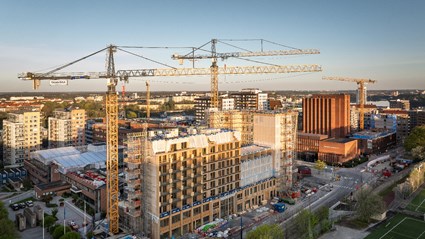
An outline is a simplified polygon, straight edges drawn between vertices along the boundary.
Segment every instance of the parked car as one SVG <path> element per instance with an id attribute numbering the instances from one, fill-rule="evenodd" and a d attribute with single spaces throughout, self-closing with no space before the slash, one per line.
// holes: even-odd
<path id="1" fill-rule="evenodd" d="M 14 203 L 16 204 L 11 204 L 10 206 L 14 212 L 15 211 L 16 211 L 20 209 L 20 208 L 19 204 L 18 204 Z"/>
<path id="2" fill-rule="evenodd" d="M 26 208 L 26 204 L 24 203 L 19 203 L 19 207 L 22 209 Z"/>
<path id="3" fill-rule="evenodd" d="M 33 201 L 29 200 L 30 201 L 26 201 L 25 203 L 27 207 L 33 207 L 34 206 Z"/>

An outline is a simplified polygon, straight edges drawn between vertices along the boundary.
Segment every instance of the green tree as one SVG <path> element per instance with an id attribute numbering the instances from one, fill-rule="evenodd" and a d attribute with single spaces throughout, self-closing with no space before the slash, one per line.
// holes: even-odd
<path id="1" fill-rule="evenodd" d="M 50 228 L 54 225 L 57 220 L 56 218 L 50 215 L 46 216 L 44 218 L 44 227 L 48 229 L 50 232 Z"/>
<path id="2" fill-rule="evenodd" d="M 8 219 L 8 212 L 6 208 L 5 209 L 4 204 L 1 200 L 0 203 L 0 238 L 3 239 L 10 239 L 19 238 L 19 234 L 17 233 L 16 228 L 14 224 L 15 223 Z"/>
<path id="3" fill-rule="evenodd" d="M 326 167 L 326 163 L 324 161 L 318 160 L 317 160 L 315 164 L 315 168 L 319 171 L 319 173 Z"/>
<path id="4" fill-rule="evenodd" d="M 70 231 L 72 232 L 68 232 L 64 235 L 59 238 L 61 239 L 80 239 L 81 237 L 79 233 L 77 232 L 76 232 Z"/>
<path id="5" fill-rule="evenodd" d="M 425 149 L 425 126 L 419 126 L 414 128 L 405 140 L 404 146 L 406 150 L 407 151 L 411 152 L 413 149 L 421 145 L 422 149 Z"/>
<path id="6" fill-rule="evenodd" d="M 61 226 L 55 227 L 55 228 L 52 234 L 53 239 L 57 239 L 61 238 L 64 234 L 64 229 L 62 224 Z M 65 227 L 65 232 L 68 233 L 66 232 L 70 232 L 72 231 L 70 227 L 68 226 Z"/>
<path id="7" fill-rule="evenodd" d="M 357 192 L 355 196 L 356 201 L 355 208 L 358 219 L 364 222 L 365 222 L 369 223 L 372 216 L 376 215 L 385 211 L 386 207 L 382 197 L 374 193 L 372 193 L 372 191 L 368 189 L 362 189 L 358 191 Z"/>
<path id="8" fill-rule="evenodd" d="M 315 214 L 317 217 L 318 221 L 320 221 L 327 220 L 329 217 L 329 209 L 330 208 L 326 207 L 323 206 L 319 208 Z"/>
<path id="9" fill-rule="evenodd" d="M 13 239 L 20 238 L 20 237 L 16 229 L 14 222 L 13 222 L 7 218 L 4 218 L 0 219 L 0 239 Z"/>
<path id="10" fill-rule="evenodd" d="M 282 239 L 284 238 L 283 229 L 277 224 L 266 224 L 259 226 L 254 230 L 249 231 L 247 235 L 247 239 Z"/>
<path id="11" fill-rule="evenodd" d="M 318 218 L 312 213 L 308 210 L 304 209 L 299 212 L 299 213 L 295 218 L 297 230 L 301 235 L 307 235 L 306 238 L 312 239 L 313 237 L 313 230 L 314 226 L 318 224 Z"/>

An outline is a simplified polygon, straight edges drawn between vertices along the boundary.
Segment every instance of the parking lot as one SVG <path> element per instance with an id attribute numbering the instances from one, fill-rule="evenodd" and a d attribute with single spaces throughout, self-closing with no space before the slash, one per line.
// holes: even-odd
<path id="1" fill-rule="evenodd" d="M 65 224 L 68 225 L 72 220 L 78 225 L 80 233 L 84 233 L 83 223 L 84 221 L 84 212 L 72 204 L 70 197 L 64 201 L 64 206 L 57 207 L 58 211 L 57 215 L 56 215 L 58 219 L 56 223 L 59 224 L 63 224 L 65 218 Z M 21 195 L 8 199 L 4 200 L 6 207 L 8 211 L 10 220 L 15 221 L 15 215 L 18 213 L 23 213 L 24 208 L 20 208 L 17 210 L 13 210 L 9 205 L 30 197 L 34 194 L 29 193 L 25 193 L 23 196 Z M 21 232 L 20 233 L 22 239 L 42 238 L 42 227 L 28 228 Z M 54 207 L 50 208 L 46 207 L 45 203 L 41 201 L 33 201 L 33 206 L 39 205 L 44 212 L 51 215 L 52 211 Z M 52 199 L 51 204 L 60 204 L 60 199 L 63 198 L 57 196 Z M 91 223 L 91 217 L 88 215 L 86 215 L 87 222 Z M 46 232 L 45 234 L 45 238 L 50 238 L 50 234 Z M 87 231 L 90 230 L 90 223 L 87 228 Z M 30 207 L 32 211 L 34 207 Z"/>

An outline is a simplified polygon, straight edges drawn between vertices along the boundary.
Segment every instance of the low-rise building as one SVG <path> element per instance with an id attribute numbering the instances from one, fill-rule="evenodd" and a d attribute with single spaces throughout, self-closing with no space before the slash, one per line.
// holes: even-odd
<path id="1" fill-rule="evenodd" d="M 319 141 L 319 146 L 318 159 L 330 164 L 338 164 L 346 162 L 355 159 L 358 155 L 358 143 L 356 139 L 340 138 L 332 138 L 330 139 L 326 139 Z"/>
<path id="2" fill-rule="evenodd" d="M 395 146 L 397 142 L 396 137 L 396 132 L 388 130 L 382 131 L 370 130 L 361 131 L 353 134 L 351 138 L 359 140 L 359 149 L 362 154 L 376 154 L 385 152 L 389 149 Z"/>
<path id="3" fill-rule="evenodd" d="M 297 149 L 298 159 L 300 159 L 312 162 L 318 159 L 319 147 L 319 142 L 328 138 L 328 136 L 326 135 L 314 134 L 307 133 L 297 132 Z"/>

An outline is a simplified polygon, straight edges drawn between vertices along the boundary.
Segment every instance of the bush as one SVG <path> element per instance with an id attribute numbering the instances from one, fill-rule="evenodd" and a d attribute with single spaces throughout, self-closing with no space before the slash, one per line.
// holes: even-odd
<path id="1" fill-rule="evenodd" d="M 54 207 L 58 207 L 58 204 L 54 203 L 46 203 L 46 207 L 50 208 Z"/>

